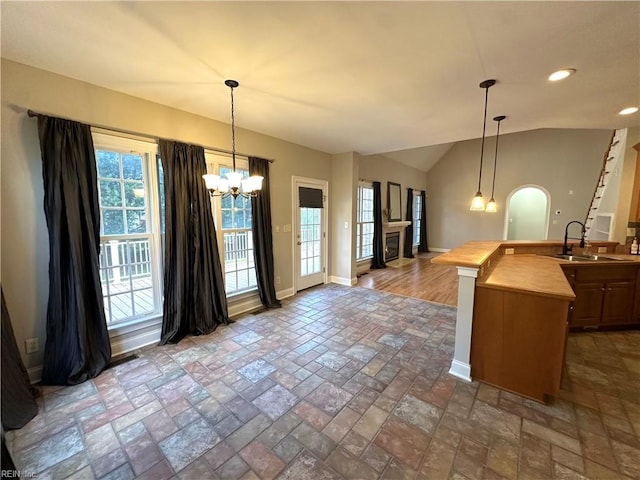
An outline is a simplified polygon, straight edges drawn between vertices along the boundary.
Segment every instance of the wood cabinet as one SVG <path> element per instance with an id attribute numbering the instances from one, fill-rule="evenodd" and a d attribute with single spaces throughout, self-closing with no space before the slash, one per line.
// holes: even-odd
<path id="1" fill-rule="evenodd" d="M 543 402 L 546 394 L 555 395 L 559 390 L 561 381 L 567 332 L 567 321 L 570 301 L 541 295 L 523 293 L 480 286 L 476 286 L 472 330 L 471 355 L 471 374 L 472 378 L 527 397 Z"/>
<path id="2" fill-rule="evenodd" d="M 638 321 L 634 312 L 634 303 L 636 299 L 638 267 L 634 265 L 619 266 L 615 265 L 602 265 L 585 264 L 577 266 L 565 267 L 564 272 L 576 296 L 569 317 L 569 324 L 572 329 L 595 328 L 629 325 Z"/>

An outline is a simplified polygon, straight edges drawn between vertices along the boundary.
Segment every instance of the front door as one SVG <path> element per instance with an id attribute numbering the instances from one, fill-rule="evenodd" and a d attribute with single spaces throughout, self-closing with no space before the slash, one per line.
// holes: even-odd
<path id="1" fill-rule="evenodd" d="M 296 211 L 295 247 L 296 291 L 302 290 L 320 284 L 325 283 L 326 279 L 326 228 L 325 224 L 326 214 L 325 210 L 326 188 L 326 182 L 307 179 L 303 180 L 297 179 L 294 183 L 296 195 L 295 201 Z"/>

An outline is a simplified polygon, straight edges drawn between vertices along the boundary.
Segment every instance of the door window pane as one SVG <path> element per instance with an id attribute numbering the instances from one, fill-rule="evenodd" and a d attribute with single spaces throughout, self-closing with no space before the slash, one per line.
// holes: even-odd
<path id="1" fill-rule="evenodd" d="M 321 248 L 321 230 L 320 217 L 321 211 L 317 208 L 311 208 L 299 207 L 300 215 L 300 263 L 301 269 L 300 273 L 302 276 L 309 275 L 321 272 L 320 260 Z"/>

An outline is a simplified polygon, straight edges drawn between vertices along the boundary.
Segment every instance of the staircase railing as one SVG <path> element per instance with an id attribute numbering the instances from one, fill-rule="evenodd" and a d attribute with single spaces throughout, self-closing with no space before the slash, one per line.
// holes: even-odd
<path id="1" fill-rule="evenodd" d="M 592 201 L 585 220 L 585 229 L 586 231 L 585 238 L 588 239 L 599 219 L 599 212 L 601 200 L 603 198 L 606 187 L 609 182 L 610 174 L 615 170 L 618 160 L 623 153 L 623 148 L 625 144 L 627 129 L 620 129 L 613 132 L 610 142 L 603 160 L 603 165 L 592 197 Z"/>

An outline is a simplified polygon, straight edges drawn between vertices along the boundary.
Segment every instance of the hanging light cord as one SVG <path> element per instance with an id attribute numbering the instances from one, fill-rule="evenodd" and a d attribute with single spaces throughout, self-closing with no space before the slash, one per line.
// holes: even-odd
<path id="1" fill-rule="evenodd" d="M 482 170 L 483 156 L 485 139 L 486 125 L 487 108 L 488 100 L 488 93 L 489 87 L 485 87 L 485 101 L 484 112 L 483 129 L 481 146 L 480 167 L 479 173 L 478 192 L 482 191 L 481 190 L 481 180 Z"/>
<path id="2" fill-rule="evenodd" d="M 493 200 L 494 196 L 495 181 L 496 175 L 497 163 L 498 143 L 500 132 L 500 124 L 502 120 L 501 118 L 497 123 L 497 129 L 496 142 L 495 149 L 494 166 L 493 177 L 492 188 L 491 197 Z"/>

